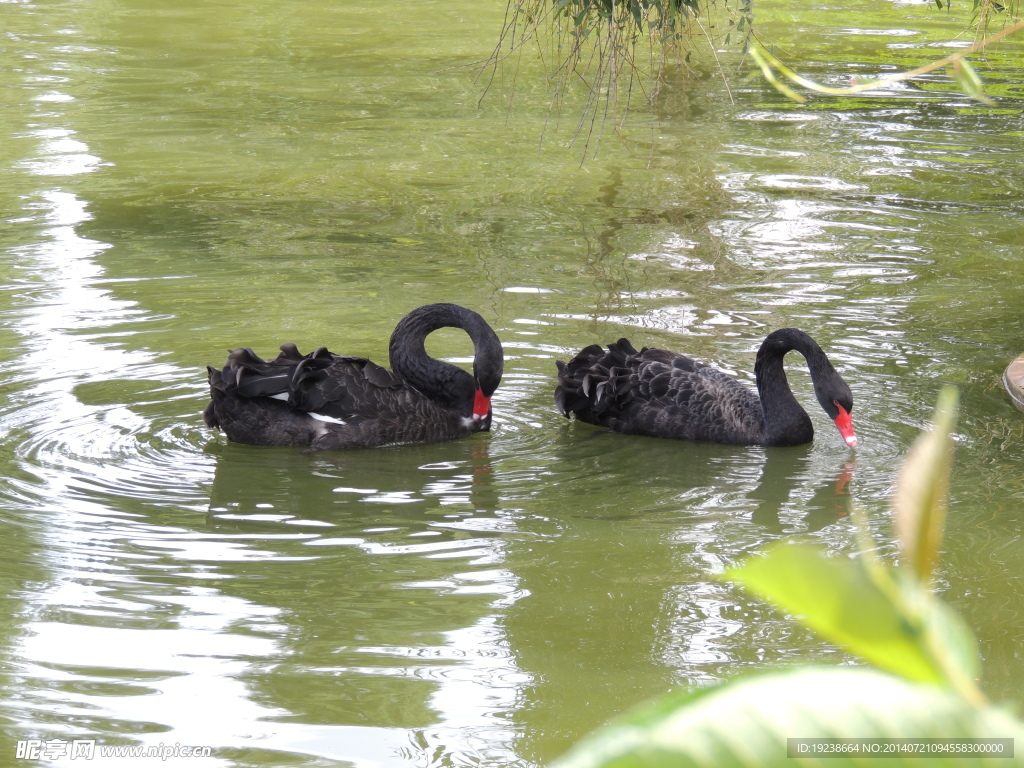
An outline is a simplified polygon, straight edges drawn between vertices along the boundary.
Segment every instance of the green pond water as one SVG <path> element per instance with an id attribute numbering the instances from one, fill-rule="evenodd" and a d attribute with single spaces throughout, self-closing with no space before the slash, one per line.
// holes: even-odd
<path id="1" fill-rule="evenodd" d="M 543 766 L 611 715 L 651 696 L 781 664 L 857 662 L 714 574 L 778 541 L 814 541 L 836 555 L 856 548 L 847 502 L 863 506 L 883 554 L 894 553 L 887 504 L 900 458 L 929 416 L 942 383 L 959 385 L 963 405 L 940 590 L 978 633 L 986 690 L 993 699 L 1024 706 L 1024 420 L 1000 386 L 1001 369 L 1024 349 L 1024 165 L 1020 41 L 1008 41 L 977 62 L 997 105 L 969 102 L 941 74 L 858 98 L 786 102 L 725 47 L 732 101 L 705 54 L 698 84 L 670 78 L 654 110 L 605 127 L 597 157 L 581 164 L 582 142 L 567 148 L 585 95 L 570 90 L 559 116 L 533 59 L 506 68 L 487 97 L 469 64 L 488 56 L 502 25 L 503 4 L 422 1 L 398 7 L 348 2 L 0 2 L 0 105 L 3 289 L 0 300 L 0 514 L 5 538 L 0 558 L 0 765 L 14 765 L 18 740 L 212 746 L 211 757 L 147 764 L 211 766 Z M 455 301 L 483 313 L 503 340 L 507 359 L 492 432 L 453 443 L 328 454 L 232 445 L 202 426 L 206 368 L 240 345 L 270 356 L 283 341 L 386 360 L 388 335 L 405 311 L 432 301 Z M 859 449 L 850 452 L 812 399 L 808 374 L 795 359 L 789 378 L 819 430 L 812 446 L 770 450 L 623 437 L 565 421 L 553 408 L 554 362 L 585 345 L 619 339 L 682 350 L 751 382 L 754 353 L 768 331 L 797 325 L 819 340 L 853 389 Z M 760 29 L 804 72 L 831 84 L 920 64 L 965 44 L 960 17 L 929 5 L 850 3 L 822 9 L 758 8 Z M 449 330 L 431 337 L 432 354 L 467 363 L 469 339 Z M 45 764 L 82 765 L 65 754 Z"/>

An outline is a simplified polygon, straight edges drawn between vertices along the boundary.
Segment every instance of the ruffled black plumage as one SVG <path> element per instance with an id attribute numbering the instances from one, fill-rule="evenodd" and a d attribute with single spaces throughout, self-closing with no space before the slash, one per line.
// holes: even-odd
<path id="1" fill-rule="evenodd" d="M 292 344 L 283 344 L 277 359 L 263 360 L 246 347 L 231 351 L 223 370 L 208 368 L 212 399 L 204 411 L 206 425 L 223 430 L 232 441 L 250 444 L 301 446 L 316 449 L 343 449 L 409 442 L 426 442 L 458 438 L 491 427 L 490 398 L 501 380 L 503 365 L 502 347 L 491 327 L 476 313 L 453 304 L 432 304 L 412 311 L 397 325 L 390 344 L 392 372 L 362 357 L 337 355 L 322 347 L 305 356 Z M 424 344 L 425 336 L 441 327 L 460 327 L 468 332 L 475 344 L 474 374 L 426 355 Z"/>
<path id="2" fill-rule="evenodd" d="M 644 348 L 638 352 L 625 338 L 609 345 L 607 351 L 596 344 L 585 348 L 568 363 L 557 361 L 559 374 L 555 395 L 556 405 L 564 415 L 623 433 L 734 444 L 797 445 L 813 440 L 812 421 L 791 394 L 782 364 L 785 353 L 795 349 L 806 357 L 819 403 L 835 421 L 849 446 L 857 445 L 849 415 L 852 410 L 852 393 L 815 341 L 798 329 L 783 329 L 770 335 L 759 349 L 755 368 L 758 390 L 757 394 L 721 371 L 672 351 Z"/>

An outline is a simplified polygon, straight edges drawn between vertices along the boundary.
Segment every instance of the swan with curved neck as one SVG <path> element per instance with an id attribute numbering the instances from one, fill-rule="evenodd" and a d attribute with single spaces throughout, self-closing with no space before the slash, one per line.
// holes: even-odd
<path id="1" fill-rule="evenodd" d="M 769 335 L 760 346 L 755 363 L 756 394 L 723 372 L 675 352 L 645 348 L 638 352 L 625 338 L 608 346 L 607 352 L 596 344 L 584 349 L 568 363 L 557 361 L 559 374 L 555 397 L 560 412 L 586 422 L 628 434 L 746 445 L 789 446 L 811 442 L 814 432 L 812 422 L 792 393 L 782 363 L 788 351 L 797 351 L 805 358 L 812 377 L 816 399 L 836 425 L 847 446 L 858 445 L 852 424 L 853 397 L 849 388 L 820 347 L 809 335 L 795 328 L 784 328 Z"/>
<path id="2" fill-rule="evenodd" d="M 276 359 L 265 361 L 246 348 L 232 350 L 223 369 L 208 368 L 212 400 L 203 412 L 206 425 L 223 430 L 231 441 L 256 445 L 300 446 L 315 449 L 340 449 L 453 439 L 491 428 L 491 398 L 503 374 L 503 350 L 495 332 L 479 314 L 455 304 L 430 304 L 412 311 L 397 324 L 389 344 L 391 371 L 361 357 L 337 355 L 322 347 L 308 355 L 300 354 L 294 344 L 284 344 Z M 473 373 L 427 355 L 424 341 L 429 334 L 443 327 L 463 328 L 474 342 Z"/>

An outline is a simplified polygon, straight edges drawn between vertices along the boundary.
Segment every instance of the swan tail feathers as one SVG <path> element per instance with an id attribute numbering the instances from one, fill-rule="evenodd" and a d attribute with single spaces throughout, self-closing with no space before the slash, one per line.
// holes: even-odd
<path id="1" fill-rule="evenodd" d="M 561 413 L 567 417 L 573 416 L 585 422 L 601 425 L 618 414 L 631 396 L 633 389 L 629 359 L 638 353 L 628 340 L 623 338 L 604 349 L 598 345 L 592 345 L 583 349 L 568 363 L 557 361 L 558 379 L 555 396 L 556 405 Z"/>

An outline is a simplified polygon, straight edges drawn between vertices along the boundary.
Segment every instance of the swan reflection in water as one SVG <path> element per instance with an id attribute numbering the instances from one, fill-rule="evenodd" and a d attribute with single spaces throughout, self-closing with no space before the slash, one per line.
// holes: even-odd
<path id="1" fill-rule="evenodd" d="M 813 489 L 811 496 L 799 504 L 804 511 L 803 520 L 807 531 L 818 531 L 848 516 L 850 512 L 850 487 L 856 468 L 856 463 L 852 461 L 843 463 L 836 474 L 815 480 L 808 479 L 811 454 L 809 450 L 802 448 L 767 450 L 760 482 L 747 496 L 756 504 L 750 517 L 753 522 L 774 533 L 781 533 L 788 527 L 781 519 L 780 512 L 797 494 L 799 490 Z"/>

